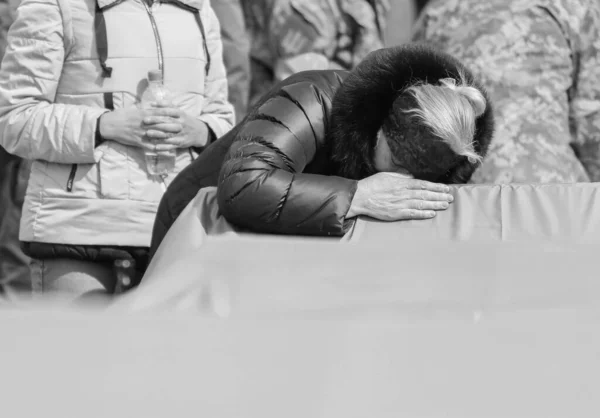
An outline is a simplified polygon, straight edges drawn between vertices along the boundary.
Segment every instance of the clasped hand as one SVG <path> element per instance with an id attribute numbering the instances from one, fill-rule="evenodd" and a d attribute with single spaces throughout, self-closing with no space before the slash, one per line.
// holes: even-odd
<path id="1" fill-rule="evenodd" d="M 160 152 L 179 148 L 202 147 L 207 145 L 209 135 L 208 126 L 202 121 L 186 112 L 174 107 L 168 102 L 156 103 L 151 109 L 140 109 L 136 107 L 118 109 L 104 114 L 100 120 L 100 133 L 104 139 L 111 140 L 127 145 Z"/>

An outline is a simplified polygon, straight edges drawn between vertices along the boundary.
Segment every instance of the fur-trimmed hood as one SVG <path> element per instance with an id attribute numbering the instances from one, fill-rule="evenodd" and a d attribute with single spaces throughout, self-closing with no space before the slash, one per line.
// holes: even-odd
<path id="1" fill-rule="evenodd" d="M 439 80 L 448 77 L 458 79 L 460 73 L 464 74 L 468 84 L 478 88 L 485 97 L 487 104 L 485 112 L 477 118 L 474 145 L 475 151 L 484 157 L 493 135 L 494 126 L 493 111 L 489 97 L 484 88 L 474 75 L 457 60 L 449 55 L 424 45 L 410 44 L 404 46 L 381 49 L 372 53 L 349 74 L 335 94 L 332 105 L 331 123 L 327 138 L 331 148 L 331 157 L 335 173 L 340 176 L 353 179 L 362 179 L 376 172 L 373 164 L 374 150 L 377 139 L 377 134 L 389 114 L 395 99 L 408 87 L 417 83 L 426 83 L 439 84 Z M 467 183 L 478 165 L 471 163 L 466 159 L 434 181 L 450 184 L 455 183 Z"/>

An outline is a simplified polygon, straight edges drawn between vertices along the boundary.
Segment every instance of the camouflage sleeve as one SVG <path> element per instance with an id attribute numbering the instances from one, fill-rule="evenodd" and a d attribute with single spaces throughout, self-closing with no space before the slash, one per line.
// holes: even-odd
<path id="1" fill-rule="evenodd" d="M 580 43 L 580 49 L 576 57 L 578 64 L 578 69 L 575 80 L 571 102 L 571 121 L 575 136 L 574 146 L 582 163 L 586 169 L 592 181 L 600 181 L 600 2 L 593 0 L 589 1 L 588 11 L 582 22 L 579 39 Z"/>
<path id="2" fill-rule="evenodd" d="M 352 68 L 362 61 L 369 53 L 383 47 L 383 29 L 382 25 L 383 21 L 378 14 L 383 12 L 387 6 L 386 2 L 380 2 L 374 7 L 367 2 L 360 0 L 350 0 L 344 3 L 343 8 L 345 14 L 354 24 L 355 29 L 346 34 L 353 44 L 348 51 L 352 57 L 347 61 L 350 65 L 346 68 Z M 343 63 L 343 47 L 341 44 L 336 55 L 338 62 Z"/>
<path id="3" fill-rule="evenodd" d="M 280 81 L 294 73 L 309 70 L 321 70 L 329 68 L 329 59 L 335 46 L 337 29 L 332 11 L 321 2 L 316 0 L 291 0 L 287 2 L 278 2 L 273 9 L 269 25 L 270 40 L 269 45 L 275 57 L 273 69 L 276 82 Z"/>

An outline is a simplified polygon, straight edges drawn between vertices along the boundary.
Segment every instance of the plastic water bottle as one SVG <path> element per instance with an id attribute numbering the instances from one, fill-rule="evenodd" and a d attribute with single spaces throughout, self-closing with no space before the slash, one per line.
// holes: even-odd
<path id="1" fill-rule="evenodd" d="M 157 102 L 170 100 L 172 96 L 170 91 L 166 88 L 163 82 L 162 72 L 159 70 L 153 70 L 148 72 L 148 86 L 142 95 L 140 103 L 141 107 L 147 109 L 152 107 L 151 104 Z M 176 154 L 176 150 L 155 152 L 151 150 L 145 150 L 145 158 L 147 169 L 150 175 L 157 176 L 164 176 L 175 170 Z"/>

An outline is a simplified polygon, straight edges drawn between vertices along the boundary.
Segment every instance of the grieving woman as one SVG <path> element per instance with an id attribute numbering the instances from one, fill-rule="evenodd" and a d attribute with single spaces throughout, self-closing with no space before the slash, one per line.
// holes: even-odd
<path id="1" fill-rule="evenodd" d="M 342 236 L 348 229 L 354 217 L 361 215 L 389 221 L 433 218 L 437 211 L 446 209 L 453 199 L 446 184 L 467 183 L 485 155 L 493 132 L 492 109 L 484 89 L 462 64 L 450 56 L 418 44 L 375 51 L 352 71 L 314 71 L 295 74 L 273 88 L 237 127 L 212 145 L 190 166 L 175 179 L 161 202 L 154 230 L 152 250 L 156 250 L 170 226 L 202 187 L 217 186 L 219 212 L 233 225 L 253 232 L 325 236 Z"/>

